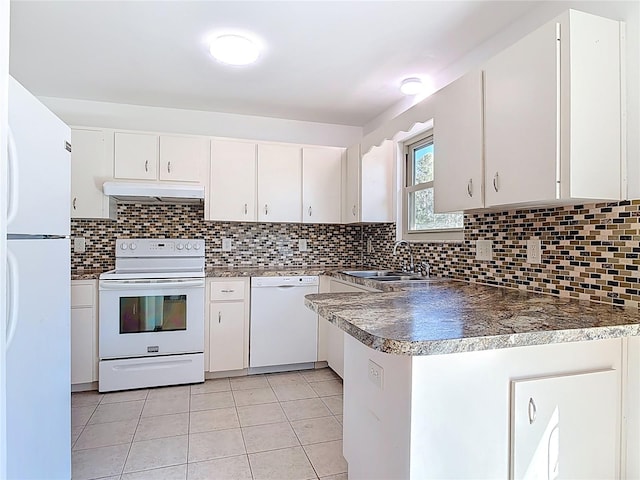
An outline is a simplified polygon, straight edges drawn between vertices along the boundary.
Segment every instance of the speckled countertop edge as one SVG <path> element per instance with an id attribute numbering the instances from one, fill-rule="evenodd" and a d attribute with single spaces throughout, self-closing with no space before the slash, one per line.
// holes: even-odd
<path id="1" fill-rule="evenodd" d="M 636 336 L 640 335 L 640 314 L 638 310 L 544 295 L 518 290 L 452 281 L 427 284 L 417 288 L 414 283 L 408 290 L 404 285 L 392 286 L 397 290 L 383 293 L 342 293 L 307 295 L 305 303 L 309 308 L 370 348 L 386 353 L 412 356 L 455 353 L 536 345 Z"/>

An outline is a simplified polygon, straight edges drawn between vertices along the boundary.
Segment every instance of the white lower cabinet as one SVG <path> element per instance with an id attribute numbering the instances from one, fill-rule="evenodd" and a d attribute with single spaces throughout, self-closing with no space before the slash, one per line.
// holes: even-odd
<path id="1" fill-rule="evenodd" d="M 511 452 L 512 478 L 550 478 L 619 478 L 617 467 L 619 430 L 618 425 L 619 396 L 618 371 L 609 370 L 512 381 L 511 425 L 512 429 Z"/>
<path id="2" fill-rule="evenodd" d="M 97 381 L 98 364 L 97 337 L 97 282 L 93 280 L 76 280 L 71 283 L 71 384 L 84 384 Z"/>
<path id="3" fill-rule="evenodd" d="M 342 378 L 344 378 L 344 346 L 345 332 L 327 320 L 319 316 L 319 331 L 318 360 L 322 361 L 326 360 L 330 368 Z M 321 286 L 320 293 L 362 292 L 371 292 L 375 290 L 330 278 L 325 277 L 321 282 Z"/>
<path id="4" fill-rule="evenodd" d="M 218 372 L 248 369 L 249 345 L 249 307 L 248 294 L 249 290 L 248 279 L 242 278 L 215 278 L 207 280 L 208 314 L 208 325 L 207 340 L 205 344 L 205 360 L 208 372 Z"/>
<path id="5" fill-rule="evenodd" d="M 625 397 L 626 339 L 597 340 L 436 355 L 412 356 L 387 354 L 371 349 L 347 334 L 344 341 L 344 455 L 348 463 L 350 480 L 399 478 L 422 479 L 514 479 L 625 478 L 619 469 L 625 431 L 638 428 L 631 423 L 623 424 L 620 406 L 626 403 Z"/>

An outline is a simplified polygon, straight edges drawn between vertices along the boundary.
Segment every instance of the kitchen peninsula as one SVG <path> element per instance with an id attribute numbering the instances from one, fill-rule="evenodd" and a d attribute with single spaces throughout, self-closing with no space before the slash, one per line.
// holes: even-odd
<path id="1" fill-rule="evenodd" d="M 637 355 L 640 320 L 639 311 L 515 290 L 440 279 L 380 293 L 319 294 L 306 296 L 306 305 L 348 334 L 344 336 L 344 454 L 349 464 L 349 478 L 519 478 L 561 472 L 562 478 L 626 478 L 626 455 L 637 455 L 637 409 L 629 408 L 631 395 L 637 395 L 638 371 L 632 355 Z M 339 279 L 364 282 L 341 274 L 335 274 Z"/>

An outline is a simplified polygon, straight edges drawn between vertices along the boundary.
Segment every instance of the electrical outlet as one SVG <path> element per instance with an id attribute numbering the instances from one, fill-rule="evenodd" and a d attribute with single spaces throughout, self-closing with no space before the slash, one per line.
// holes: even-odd
<path id="1" fill-rule="evenodd" d="M 476 260 L 488 261 L 492 260 L 492 240 L 476 240 Z"/>
<path id="2" fill-rule="evenodd" d="M 73 246 L 74 244 L 74 253 L 85 253 L 86 249 L 86 239 L 83 237 L 76 237 L 75 236 Z"/>
<path id="3" fill-rule="evenodd" d="M 308 243 L 307 239 L 299 239 L 298 242 L 298 248 L 300 252 L 304 252 L 308 251 Z"/>
<path id="4" fill-rule="evenodd" d="M 380 389 L 383 390 L 383 381 L 384 371 L 383 367 L 382 367 L 371 360 L 369 360 L 368 365 L 368 376 L 370 381 L 374 384 Z"/>
<path id="5" fill-rule="evenodd" d="M 537 264 L 541 263 L 541 242 L 539 238 L 531 238 L 526 241 L 527 249 L 527 263 L 533 264 Z"/>
<path id="6" fill-rule="evenodd" d="M 222 241 L 222 251 L 227 251 L 227 252 L 232 250 L 232 239 L 228 238 L 223 238 Z"/>

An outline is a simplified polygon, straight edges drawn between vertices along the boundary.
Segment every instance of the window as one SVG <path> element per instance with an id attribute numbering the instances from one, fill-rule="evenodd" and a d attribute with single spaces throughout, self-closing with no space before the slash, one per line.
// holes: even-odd
<path id="1" fill-rule="evenodd" d="M 434 147 L 432 131 L 405 144 L 405 177 L 403 201 L 403 238 L 410 240 L 455 240 L 462 239 L 463 217 L 463 212 L 449 213 L 434 213 L 434 160 Z"/>

